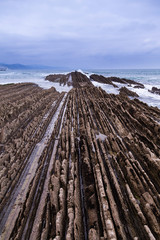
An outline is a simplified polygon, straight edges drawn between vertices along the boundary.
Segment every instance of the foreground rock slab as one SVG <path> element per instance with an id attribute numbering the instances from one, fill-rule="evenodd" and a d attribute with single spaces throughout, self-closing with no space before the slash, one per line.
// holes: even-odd
<path id="1" fill-rule="evenodd" d="M 57 93 L 55 89 L 43 90 L 34 85 L 26 85 L 29 89 L 28 95 L 33 98 L 39 93 L 39 101 L 35 100 L 35 107 L 40 100 L 41 105 L 46 98 L 45 105 L 49 107 L 43 112 L 44 117 L 35 124 L 41 124 L 44 135 L 47 127 L 57 112 L 52 133 L 47 139 L 43 151 L 38 153 L 38 166 L 33 179 L 27 189 L 25 201 L 21 202 L 20 211 L 10 234 L 6 233 L 4 227 L 1 233 L 2 239 L 90 239 L 125 239 L 147 239 L 160 239 L 160 141 L 160 112 L 158 108 L 150 107 L 137 99 L 131 100 L 125 95 L 108 94 L 100 88 L 89 86 L 78 85 L 78 88 L 74 88 L 66 95 Z M 3 162 L 1 162 L 2 176 L 6 176 L 10 168 L 7 164 L 11 162 L 10 151 L 12 145 L 9 139 L 15 139 L 16 131 L 12 131 L 1 142 L 2 147 L 1 151 Z M 20 148 L 20 140 L 24 132 L 23 127 L 15 141 L 16 153 Z M 7 202 L 12 197 L 4 194 L 2 205 L 7 211 Z M 4 127 L 8 122 L 8 113 L 1 123 Z M 30 117 L 32 106 L 26 103 Z M 12 161 L 13 165 L 19 159 L 16 154 Z M 12 166 L 13 173 L 17 174 L 16 164 Z M 1 190 L 7 181 L 2 178 Z M 27 142 L 35 134 L 28 134 Z M 19 94 L 12 97 L 12 102 L 18 98 Z M 28 149 L 33 152 L 35 148 L 28 145 Z M 36 92 L 32 96 L 31 91 L 35 86 Z M 10 118 L 15 120 L 9 107 Z M 24 101 L 21 96 L 17 103 L 21 100 L 21 105 Z M 1 207 L 1 219 L 3 219 L 3 211 Z M 75 75 L 76 81 L 82 83 Z M 7 91 L 3 96 L 5 102 Z M 19 185 L 15 182 L 13 189 Z M 25 84 L 22 89 L 25 93 Z M 43 123 L 42 119 L 49 122 Z M 44 138 L 41 134 L 39 138 Z"/>

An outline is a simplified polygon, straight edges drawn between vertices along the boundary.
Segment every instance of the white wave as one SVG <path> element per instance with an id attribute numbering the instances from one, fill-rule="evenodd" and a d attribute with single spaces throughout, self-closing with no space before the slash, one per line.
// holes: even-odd
<path id="1" fill-rule="evenodd" d="M 119 89 L 124 86 L 130 90 L 136 92 L 139 96 L 139 98 L 138 99 L 146 103 L 150 106 L 152 106 L 160 108 L 160 95 L 154 94 L 148 91 L 149 90 L 151 90 L 152 86 L 148 85 L 143 89 L 139 88 L 140 89 L 132 87 L 134 86 L 129 86 L 125 84 L 118 83 L 118 85 L 116 82 L 116 86 L 117 84 L 119 88 L 115 88 L 111 85 L 99 83 L 94 81 L 92 81 L 93 85 L 97 87 L 100 87 L 108 93 L 111 94 L 109 93 L 115 94 L 119 94 Z M 133 99 L 133 97 L 129 97 L 132 99 Z"/>
<path id="2" fill-rule="evenodd" d="M 119 94 L 118 88 L 115 88 L 111 85 L 101 83 L 94 81 L 92 81 L 92 84 L 97 87 L 100 87 L 108 93 L 111 94 L 109 93 L 115 94 Z"/>
<path id="3" fill-rule="evenodd" d="M 86 76 L 90 79 L 90 76 L 91 74 L 83 72 L 81 69 L 78 69 L 77 72 L 79 72 Z"/>
<path id="4" fill-rule="evenodd" d="M 0 80 L 0 84 L 4 85 L 5 84 L 9 84 L 14 83 L 14 84 L 18 83 L 29 82 L 37 84 L 38 86 L 44 89 L 48 89 L 52 87 L 55 87 L 58 92 L 63 92 L 61 91 L 67 92 L 71 90 L 72 88 L 72 86 L 70 86 L 64 85 L 66 86 L 61 85 L 58 83 L 51 82 L 43 79 L 25 79 L 25 81 L 22 79 L 15 79 L 9 80 L 3 79 L 5 80 Z"/>
<path id="5" fill-rule="evenodd" d="M 9 72 L 5 71 L 7 72 L 0 72 L 0 76 L 11 76 L 15 74 L 15 72 Z"/>
<path id="6" fill-rule="evenodd" d="M 59 92 L 64 92 L 62 91 L 67 92 L 69 92 L 72 88 L 72 86 L 62 85 L 61 85 L 57 82 L 55 82 L 45 81 L 45 83 L 43 82 L 39 82 L 39 84 L 38 85 L 43 88 L 46 89 L 48 89 L 52 87 L 56 87 L 54 88 Z"/>
<path id="7" fill-rule="evenodd" d="M 68 79 L 68 83 L 72 83 L 72 75 L 70 74 Z"/>

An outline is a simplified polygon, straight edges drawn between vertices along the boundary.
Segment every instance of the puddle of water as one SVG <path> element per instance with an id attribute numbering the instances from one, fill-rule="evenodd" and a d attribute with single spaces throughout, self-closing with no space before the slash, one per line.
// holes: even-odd
<path id="1" fill-rule="evenodd" d="M 96 140 L 99 140 L 97 139 L 104 141 L 107 137 L 107 136 L 99 132 L 100 133 L 96 134 Z"/>

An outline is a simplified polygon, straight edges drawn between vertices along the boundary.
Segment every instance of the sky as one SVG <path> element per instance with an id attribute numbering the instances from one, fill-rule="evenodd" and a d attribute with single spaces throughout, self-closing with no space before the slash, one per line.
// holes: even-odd
<path id="1" fill-rule="evenodd" d="M 14 63 L 29 64 L 38 64 L 59 67 L 86 68 L 108 69 L 109 68 L 160 68 L 160 1 L 158 0 L 69 0 L 0 0 L 0 62 L 10 64 Z"/>

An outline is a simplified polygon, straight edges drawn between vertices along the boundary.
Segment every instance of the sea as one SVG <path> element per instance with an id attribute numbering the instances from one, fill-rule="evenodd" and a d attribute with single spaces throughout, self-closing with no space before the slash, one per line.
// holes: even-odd
<path id="1" fill-rule="evenodd" d="M 81 72 L 88 76 L 94 73 L 108 77 L 112 76 L 134 80 L 143 84 L 144 84 L 145 88 L 143 89 L 135 89 L 132 85 L 127 87 L 131 90 L 136 92 L 139 96 L 139 100 L 140 100 L 148 104 L 148 105 L 160 108 L 160 95 L 154 94 L 148 91 L 152 89 L 153 86 L 160 89 L 160 69 L 84 69 L 80 70 L 74 69 L 72 71 L 76 70 Z M 55 87 L 59 92 L 66 91 L 68 92 L 72 87 L 64 86 L 58 84 L 60 83 L 53 83 L 45 80 L 45 77 L 50 74 L 59 73 L 63 73 L 65 74 L 71 71 L 69 71 L 64 69 L 62 70 L 43 69 L 21 70 L 8 70 L 4 71 L 0 71 L 0 84 L 20 83 L 23 82 L 32 82 L 37 84 L 41 87 L 45 89 L 52 88 L 50 87 Z M 109 85 L 99 83 L 92 81 L 95 86 L 103 88 L 107 93 L 111 93 L 118 94 L 119 92 L 118 88 L 115 88 Z M 124 84 L 118 84 L 119 89 Z"/>

